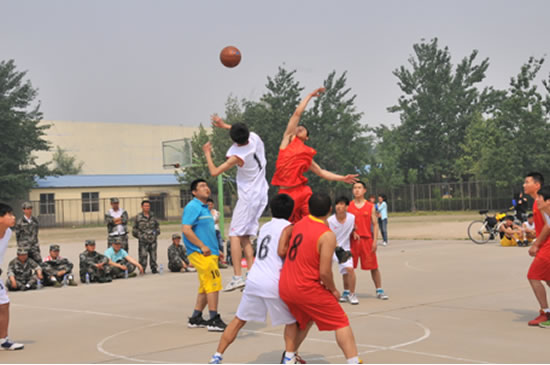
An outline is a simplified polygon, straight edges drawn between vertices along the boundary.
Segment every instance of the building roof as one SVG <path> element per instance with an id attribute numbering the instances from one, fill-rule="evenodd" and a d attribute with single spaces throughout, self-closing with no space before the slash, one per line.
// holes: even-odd
<path id="1" fill-rule="evenodd" d="M 129 174 L 125 175 L 76 175 L 54 176 L 48 176 L 44 178 L 36 178 L 37 188 L 59 188 L 92 187 L 107 187 L 130 186 L 172 186 L 180 184 L 174 174 Z"/>

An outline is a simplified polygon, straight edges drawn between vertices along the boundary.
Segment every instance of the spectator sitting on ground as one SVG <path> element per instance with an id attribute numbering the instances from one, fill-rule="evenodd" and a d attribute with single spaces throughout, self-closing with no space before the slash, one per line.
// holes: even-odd
<path id="1" fill-rule="evenodd" d="M 77 286 L 72 273 L 73 265 L 68 259 L 60 256 L 60 246 L 56 244 L 50 245 L 50 255 L 44 258 L 42 265 L 45 278 L 44 285 L 52 285 L 55 287 L 60 287 L 65 278 L 70 286 Z"/>
<path id="2" fill-rule="evenodd" d="M 138 274 L 134 272 L 137 266 L 141 274 L 144 274 L 144 270 L 137 260 L 128 255 L 128 253 L 122 248 L 123 238 L 120 236 L 116 236 L 112 242 L 112 246 L 107 249 L 104 254 L 109 260 L 109 264 L 111 267 L 111 276 L 115 279 L 124 278 L 127 273 L 127 277 L 134 277 Z"/>
<path id="3" fill-rule="evenodd" d="M 95 240 L 86 240 L 85 243 L 86 250 L 79 255 L 80 263 L 80 278 L 81 282 L 86 282 L 86 274 L 88 274 L 89 282 L 95 282 L 104 283 L 111 282 L 112 280 L 110 273 L 109 259 L 105 256 L 95 251 L 96 243 L 95 245 Z"/>
<path id="4" fill-rule="evenodd" d="M 23 291 L 36 289 L 38 281 L 43 279 L 42 270 L 38 263 L 28 257 L 28 249 L 20 247 L 17 250 L 17 257 L 10 262 L 8 268 L 8 275 L 7 288 L 11 291 L 23 290 Z"/>
<path id="5" fill-rule="evenodd" d="M 181 236 L 178 234 L 172 234 L 172 244 L 168 248 L 168 261 L 169 259 L 168 267 L 171 272 L 195 272 L 196 270 L 192 268 L 187 257 L 185 247 L 181 243 Z"/>
<path id="6" fill-rule="evenodd" d="M 520 239 L 521 239 L 522 233 L 521 227 L 514 223 L 514 217 L 508 214 L 504 219 L 503 223 L 499 228 L 501 239 L 500 244 L 506 247 L 513 246 L 517 246 Z"/>
<path id="7" fill-rule="evenodd" d="M 532 213 L 528 213 L 530 214 L 527 217 L 527 221 L 526 221 L 522 224 L 523 236 L 524 241 L 523 242 L 523 246 L 527 246 L 536 239 L 536 234 L 534 221 L 534 217 Z"/>

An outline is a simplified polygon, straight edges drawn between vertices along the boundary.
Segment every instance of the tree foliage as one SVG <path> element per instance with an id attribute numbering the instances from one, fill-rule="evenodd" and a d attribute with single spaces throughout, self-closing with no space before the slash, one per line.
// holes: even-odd
<path id="1" fill-rule="evenodd" d="M 59 146 L 57 146 L 56 150 L 53 154 L 52 159 L 53 168 L 52 173 L 56 175 L 77 175 L 81 173 L 84 162 L 81 161 L 77 162 L 76 157 L 69 155 L 67 151 Z"/>

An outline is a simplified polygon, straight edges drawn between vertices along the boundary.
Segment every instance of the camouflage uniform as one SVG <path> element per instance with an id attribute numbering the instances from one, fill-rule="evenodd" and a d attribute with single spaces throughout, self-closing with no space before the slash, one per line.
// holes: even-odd
<path id="1" fill-rule="evenodd" d="M 97 252 L 98 251 L 89 252 L 86 250 L 79 255 L 80 263 L 80 278 L 81 282 L 85 283 L 85 277 L 87 272 L 90 278 L 90 282 L 101 282 L 99 283 L 110 282 L 112 279 L 110 273 L 111 267 L 108 265 L 109 259 L 105 256 Z M 98 268 L 94 265 L 99 263 L 105 263 L 102 270 Z"/>
<path id="2" fill-rule="evenodd" d="M 36 262 L 43 262 L 40 254 L 40 249 L 38 240 L 39 222 L 37 218 L 31 215 L 30 223 L 24 215 L 17 222 L 14 228 L 16 233 L 17 246 L 28 250 L 28 254 L 30 259 L 32 259 Z"/>
<path id="3" fill-rule="evenodd" d="M 183 266 L 181 262 L 183 260 L 189 267 L 189 260 L 185 251 L 185 247 L 181 244 L 178 246 L 171 244 L 168 248 L 168 269 L 173 272 L 180 272 Z"/>
<path id="4" fill-rule="evenodd" d="M 7 288 L 12 291 L 36 289 L 37 285 L 38 278 L 37 273 L 41 269 L 40 265 L 30 258 L 27 259 L 24 263 L 19 260 L 19 258 L 15 258 L 9 263 L 8 270 L 8 279 L 6 283 Z M 17 285 L 14 289 L 11 285 L 10 275 L 14 277 Z"/>
<path id="5" fill-rule="evenodd" d="M 64 276 L 67 275 L 69 281 L 72 279 L 72 270 L 74 265 L 66 258 L 58 256 L 55 260 L 48 256 L 44 260 L 41 266 L 43 270 L 45 279 L 44 282 L 45 285 L 54 285 L 55 281 L 50 280 L 51 276 L 55 277 L 58 283 L 62 283 Z M 54 249 L 60 250 L 58 245 L 52 245 L 50 248 L 50 252 Z M 64 275 L 57 276 L 57 273 L 62 270 L 66 271 Z"/>
<path id="6" fill-rule="evenodd" d="M 107 223 L 108 237 L 107 243 L 110 248 L 116 236 L 120 236 L 122 239 L 122 247 L 125 251 L 129 252 L 128 237 L 128 232 L 127 228 L 128 220 L 128 213 L 124 209 L 122 215 L 120 216 L 122 223 L 121 223 L 124 233 L 125 234 L 121 234 L 118 230 L 118 225 L 114 223 L 114 217 L 109 214 L 105 214 L 105 222 Z M 114 202 L 114 199 L 111 199 L 111 202 Z M 121 210 L 123 208 L 118 208 Z"/>
<path id="7" fill-rule="evenodd" d="M 132 232 L 133 236 L 138 239 L 139 261 L 145 271 L 147 264 L 147 256 L 149 253 L 150 259 L 150 266 L 153 273 L 157 273 L 157 238 L 160 234 L 159 223 L 152 212 L 149 213 L 149 217 L 147 217 L 141 212 L 136 217 Z"/>

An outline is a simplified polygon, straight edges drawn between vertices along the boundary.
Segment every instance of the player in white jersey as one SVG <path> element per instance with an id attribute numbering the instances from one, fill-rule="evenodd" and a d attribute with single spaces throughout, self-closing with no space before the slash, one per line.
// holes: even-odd
<path id="1" fill-rule="evenodd" d="M 237 176 L 238 200 L 233 212 L 229 233 L 234 275 L 230 283 L 225 286 L 225 291 L 230 291 L 244 287 L 245 282 L 242 276 L 241 258 L 243 250 L 249 271 L 253 263 L 253 250 L 249 236 L 258 234 L 259 220 L 267 204 L 268 194 L 268 184 L 265 177 L 266 169 L 266 161 L 264 144 L 260 137 L 254 132 L 249 132 L 248 128 L 244 123 L 226 124 L 219 116 L 213 115 L 212 120 L 214 126 L 230 130 L 230 136 L 234 143 L 226 153 L 227 160 L 219 166 L 215 166 L 211 156 L 211 146 L 209 141 L 203 147 L 209 170 L 212 176 L 216 176 L 237 165 Z"/>
<path id="2" fill-rule="evenodd" d="M 279 298 L 279 283 L 280 271 L 284 261 L 278 254 L 279 239 L 284 229 L 291 225 L 288 220 L 292 214 L 294 203 L 291 197 L 285 194 L 279 194 L 272 198 L 270 204 L 273 219 L 262 226 L 258 238 L 259 246 L 257 247 L 256 262 L 249 272 L 245 288 L 235 317 L 226 328 L 219 342 L 216 353 L 212 356 L 210 363 L 221 363 L 223 354 L 227 348 L 236 338 L 240 330 L 248 321 L 252 321 L 265 323 L 268 312 L 273 326 L 285 324 L 285 345 L 291 341 L 300 345 L 308 331 L 298 331 L 296 321 L 283 301 Z M 289 354 L 285 353 L 282 358 L 293 364 L 296 360 L 296 353 Z"/>
<path id="3" fill-rule="evenodd" d="M 9 310 L 9 299 L 6 292 L 6 289 L 2 280 L 0 280 L 0 350 L 19 350 L 24 348 L 23 344 L 11 342 L 8 338 Z M 13 214 L 13 209 L 7 204 L 0 203 L 0 265 L 2 265 L 4 255 L 7 249 L 12 232 L 13 231 L 9 228 L 14 226 L 16 222 L 15 217 Z M 1 267 L 0 269 L 0 275 L 1 273 Z"/>
<path id="4" fill-rule="evenodd" d="M 343 196 L 335 200 L 335 214 L 328 218 L 329 228 L 335 233 L 338 246 L 346 251 L 350 251 L 350 237 L 355 228 L 355 216 L 347 211 L 349 204 L 349 199 Z M 360 304 L 355 293 L 356 285 L 356 277 L 353 266 L 353 260 L 351 257 L 346 261 L 339 264 L 339 271 L 343 276 L 344 291 L 341 293 L 340 302 L 344 302 L 348 301 L 352 304 Z M 335 253 L 333 261 L 338 262 L 338 259 Z"/>

